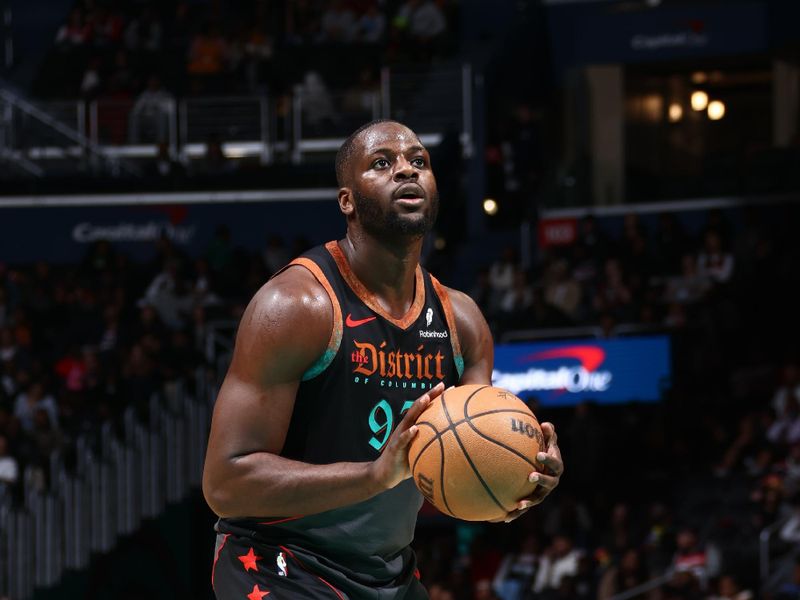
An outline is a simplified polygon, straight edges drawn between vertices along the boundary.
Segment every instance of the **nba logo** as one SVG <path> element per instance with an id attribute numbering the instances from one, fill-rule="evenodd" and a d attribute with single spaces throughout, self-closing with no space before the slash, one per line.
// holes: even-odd
<path id="1" fill-rule="evenodd" d="M 287 563 L 285 557 L 284 552 L 279 552 L 276 561 L 278 569 L 278 574 L 283 577 L 289 576 L 288 575 Z"/>
<path id="2" fill-rule="evenodd" d="M 426 317 L 426 327 L 430 327 L 432 320 L 433 316 L 433 312 L 432 308 L 429 307 L 426 312 L 425 319 Z"/>

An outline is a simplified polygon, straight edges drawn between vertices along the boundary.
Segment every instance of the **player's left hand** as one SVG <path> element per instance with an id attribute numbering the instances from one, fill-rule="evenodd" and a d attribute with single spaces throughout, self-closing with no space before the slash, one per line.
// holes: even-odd
<path id="1" fill-rule="evenodd" d="M 519 517 L 532 507 L 541 503 L 558 485 L 564 468 L 560 450 L 557 443 L 557 436 L 553 423 L 546 422 L 541 424 L 545 445 L 544 450 L 539 452 L 536 457 L 536 462 L 539 466 L 537 470 L 529 474 L 529 481 L 537 483 L 535 490 L 530 496 L 520 501 L 515 510 L 508 513 L 505 517 L 498 519 L 492 522 L 509 522 Z"/>

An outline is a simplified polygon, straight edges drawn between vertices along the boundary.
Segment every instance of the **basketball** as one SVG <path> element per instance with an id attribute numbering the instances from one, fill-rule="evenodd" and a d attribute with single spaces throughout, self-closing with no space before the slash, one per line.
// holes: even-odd
<path id="1" fill-rule="evenodd" d="M 464 385 L 448 389 L 432 403 L 417 419 L 418 432 L 409 447 L 409 463 L 415 484 L 428 501 L 443 513 L 468 521 L 487 521 L 501 518 L 515 509 L 518 502 L 531 494 L 537 485 L 528 481 L 529 474 L 536 469 L 535 456 L 543 446 L 543 436 L 537 418 L 522 400 L 507 390 L 485 385 Z"/>

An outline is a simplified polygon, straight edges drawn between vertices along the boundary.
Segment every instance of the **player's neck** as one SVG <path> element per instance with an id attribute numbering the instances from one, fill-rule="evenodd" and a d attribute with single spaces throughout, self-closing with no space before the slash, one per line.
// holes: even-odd
<path id="1" fill-rule="evenodd" d="M 414 299 L 416 269 L 419 263 L 423 239 L 390 243 L 380 241 L 368 235 L 349 232 L 339 244 L 347 259 L 353 273 L 368 290 L 377 296 L 391 313 L 404 314 Z"/>

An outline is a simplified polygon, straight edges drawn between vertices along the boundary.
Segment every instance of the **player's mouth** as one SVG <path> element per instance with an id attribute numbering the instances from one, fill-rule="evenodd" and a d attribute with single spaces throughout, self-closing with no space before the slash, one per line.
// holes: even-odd
<path id="1" fill-rule="evenodd" d="M 404 207 L 413 208 L 417 207 L 423 204 L 425 200 L 425 192 L 418 184 L 406 184 L 398 188 L 393 195 L 394 202 Z"/>

